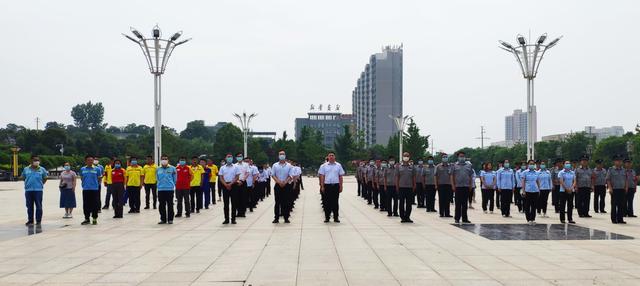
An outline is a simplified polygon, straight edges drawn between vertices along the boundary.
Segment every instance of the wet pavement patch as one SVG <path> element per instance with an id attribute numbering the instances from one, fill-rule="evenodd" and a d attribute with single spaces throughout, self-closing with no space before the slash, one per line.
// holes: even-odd
<path id="1" fill-rule="evenodd" d="M 4 225 L 0 226 L 0 241 L 10 240 L 11 239 L 20 237 L 33 235 L 41 233 L 44 231 L 49 231 L 65 227 L 69 225 L 56 226 L 44 224 L 45 225 L 35 225 L 31 226 L 19 225 Z"/>
<path id="2" fill-rule="evenodd" d="M 492 240 L 621 240 L 634 239 L 633 237 L 586 227 L 569 224 L 535 224 L 535 225 L 521 224 L 452 224 L 455 226 L 483 237 Z"/>

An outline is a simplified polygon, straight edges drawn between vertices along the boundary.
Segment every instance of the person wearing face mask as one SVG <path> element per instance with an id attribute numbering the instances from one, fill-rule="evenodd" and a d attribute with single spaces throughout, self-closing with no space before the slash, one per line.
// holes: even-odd
<path id="1" fill-rule="evenodd" d="M 527 166 L 526 162 L 516 162 L 515 167 L 516 171 L 515 172 L 515 180 L 516 186 L 513 195 L 514 203 L 517 207 L 519 212 L 522 213 L 523 211 L 523 198 L 521 190 L 522 190 L 522 172 L 526 171 L 527 170 Z"/>
<path id="2" fill-rule="evenodd" d="M 435 178 L 436 168 L 434 164 L 434 160 L 433 156 L 428 156 L 427 160 L 427 164 L 424 168 L 424 175 L 423 177 L 425 189 L 425 204 L 426 212 L 436 212 L 435 206 L 436 186 Z"/>
<path id="3" fill-rule="evenodd" d="M 357 195 L 360 197 L 364 197 L 364 186 L 365 184 L 363 179 L 364 177 L 365 166 L 364 162 L 359 162 L 358 166 L 356 170 L 357 190 Z"/>
<path id="4" fill-rule="evenodd" d="M 97 168 L 100 173 L 99 174 L 99 179 L 100 183 L 102 181 L 105 169 L 105 167 L 101 165 L 99 159 L 96 157 L 95 156 L 93 163 L 93 165 Z M 99 184 L 98 187 L 98 198 L 99 204 L 98 213 L 101 213 L 101 208 L 100 208 L 102 205 L 101 194 L 102 184 Z"/>
<path id="5" fill-rule="evenodd" d="M 555 213 L 559 213 L 559 198 L 560 184 L 558 176 L 559 172 L 563 169 L 563 160 L 559 158 L 557 158 L 554 163 L 554 167 L 550 171 L 552 177 L 553 187 L 551 194 L 552 206 L 553 204 L 554 208 Z"/>
<path id="6" fill-rule="evenodd" d="M 249 208 L 250 212 L 253 212 L 253 209 L 257 207 L 258 199 L 259 199 L 258 188 L 256 187 L 259 173 L 258 168 L 254 165 L 253 160 L 249 157 L 245 157 L 245 161 L 249 166 L 249 173 L 247 177 L 247 185 L 249 196 Z"/>
<path id="7" fill-rule="evenodd" d="M 603 213 L 601 214 L 607 213 L 605 210 L 605 199 L 607 186 L 606 178 L 607 170 L 603 166 L 603 161 L 599 159 L 595 161 L 596 163 L 596 168 L 593 169 L 594 191 L 594 202 L 593 204 L 595 213 Z"/>
<path id="8" fill-rule="evenodd" d="M 416 183 L 415 194 L 417 198 L 417 208 L 425 208 L 426 202 L 425 189 L 424 185 L 425 171 L 424 162 L 422 158 L 420 158 L 419 160 L 418 158 L 418 163 L 415 167 L 415 177 Z"/>
<path id="9" fill-rule="evenodd" d="M 387 200 L 386 198 L 387 194 L 386 190 L 384 186 L 384 170 L 383 166 L 382 161 L 378 160 L 376 162 L 376 180 L 375 185 L 379 195 L 379 199 L 380 211 L 382 212 L 386 212 L 387 210 L 386 202 Z"/>
<path id="10" fill-rule="evenodd" d="M 614 164 L 615 165 L 609 168 L 606 179 L 611 199 L 611 220 L 613 224 L 627 224 L 623 219 L 625 215 L 626 203 L 626 193 L 628 189 L 628 183 L 626 171 L 622 166 L 622 159 L 618 156 L 613 157 Z"/>
<path id="11" fill-rule="evenodd" d="M 535 224 L 536 212 L 536 204 L 539 199 L 540 189 L 538 172 L 536 169 L 536 164 L 534 160 L 529 160 L 527 163 L 527 169 L 521 173 L 522 181 L 522 193 L 524 201 L 524 209 L 525 215 L 527 222 L 531 225 Z"/>
<path id="12" fill-rule="evenodd" d="M 173 196 L 177 179 L 177 172 L 174 166 L 169 165 L 169 161 L 167 156 L 163 155 L 160 161 L 160 166 L 156 170 L 156 175 L 155 173 L 159 203 L 160 222 L 157 224 L 166 224 L 164 223 L 172 224 L 174 219 Z"/>
<path id="13" fill-rule="evenodd" d="M 375 162 L 373 158 L 371 158 L 367 167 L 366 166 L 365 174 L 364 179 L 365 177 L 365 199 L 367 200 L 367 204 L 369 205 L 373 204 L 373 189 L 375 170 Z"/>
<path id="14" fill-rule="evenodd" d="M 111 180 L 112 205 L 114 212 L 113 218 L 119 219 L 123 217 L 124 196 L 125 190 L 125 170 L 122 166 L 121 160 L 114 158 L 113 163 L 113 167 L 110 172 Z"/>
<path id="15" fill-rule="evenodd" d="M 274 198 L 275 202 L 274 207 L 274 218 L 273 223 L 279 223 L 279 217 L 283 216 L 286 223 L 290 223 L 289 219 L 290 211 L 288 207 L 289 203 L 288 201 L 292 191 L 292 170 L 293 166 L 286 161 L 286 154 L 284 150 L 280 150 L 278 153 L 278 159 L 280 160 L 272 165 L 272 177 L 275 182 L 274 191 Z"/>
<path id="16" fill-rule="evenodd" d="M 483 169 L 480 173 L 481 188 L 482 200 L 482 208 L 484 213 L 486 214 L 488 209 L 492 214 L 494 209 L 494 195 L 496 184 L 496 173 L 493 171 L 492 164 L 489 162 L 484 164 Z"/>
<path id="17" fill-rule="evenodd" d="M 543 217 L 547 219 L 547 212 L 548 198 L 552 188 L 553 184 L 550 171 L 546 169 L 546 165 L 543 161 L 540 164 L 540 169 L 538 172 L 538 177 L 540 189 L 540 194 L 539 199 L 536 205 L 537 207 L 537 213 Z"/>
<path id="18" fill-rule="evenodd" d="M 200 200 L 201 204 L 199 205 L 202 209 L 203 205 L 205 209 L 209 209 L 209 206 L 211 198 L 210 185 L 211 169 L 207 165 L 207 161 L 202 157 L 199 162 L 199 163 L 203 170 L 201 174 L 201 182 Z M 204 196 L 204 201 L 202 200 Z"/>
<path id="19" fill-rule="evenodd" d="M 394 156 L 390 156 L 388 162 L 388 166 L 384 170 L 384 187 L 386 190 L 387 195 L 386 198 L 387 213 L 389 217 L 393 216 L 398 217 L 398 191 L 396 183 L 397 168 Z M 383 164 L 387 162 L 385 161 Z"/>
<path id="20" fill-rule="evenodd" d="M 503 168 L 496 173 L 497 191 L 500 195 L 500 208 L 502 216 L 506 218 L 510 217 L 510 210 L 512 195 L 515 189 L 515 172 L 511 168 L 509 160 L 504 160 L 503 164 Z"/>
<path id="21" fill-rule="evenodd" d="M 27 209 L 27 214 L 28 220 L 24 225 L 30 226 L 34 226 L 34 210 L 35 212 L 35 223 L 40 226 L 43 214 L 42 201 L 44 184 L 46 183 L 48 174 L 47 170 L 41 166 L 39 157 L 34 155 L 35 156 L 31 156 L 31 162 L 30 166 L 24 168 L 21 177 L 24 181 L 25 197 Z"/>
<path id="22" fill-rule="evenodd" d="M 381 192 L 378 185 L 378 175 L 379 171 L 380 161 L 374 161 L 374 165 L 372 167 L 371 193 L 374 209 L 381 209 L 382 207 L 381 208 L 382 202 L 381 204 L 380 196 Z"/>
<path id="23" fill-rule="evenodd" d="M 60 208 L 65 208 L 65 215 L 62 217 L 65 219 L 69 219 L 73 217 L 72 214 L 73 209 L 76 207 L 76 199 L 75 194 L 76 180 L 77 176 L 75 172 L 71 168 L 69 162 L 64 162 L 64 171 L 59 175 L 60 183 Z"/>
<path id="24" fill-rule="evenodd" d="M 249 175 L 249 165 L 244 162 L 244 157 L 242 152 L 236 154 L 236 166 L 239 170 L 240 174 L 235 186 L 235 190 L 238 195 L 237 206 L 237 212 L 236 217 L 245 217 L 248 199 L 247 182 L 247 178 Z"/>
<path id="25" fill-rule="evenodd" d="M 409 152 L 404 152 L 403 154 L 402 163 L 398 166 L 396 180 L 396 184 L 399 196 L 399 212 L 402 223 L 413 223 L 410 217 L 414 200 L 416 181 L 416 172 L 415 167 L 409 164 L 410 156 Z"/>
<path id="26" fill-rule="evenodd" d="M 448 156 L 446 153 L 442 153 L 441 156 L 442 162 L 436 166 L 435 176 L 435 180 L 438 194 L 439 210 L 440 217 L 452 217 L 450 214 L 450 204 L 452 197 L 452 187 L 450 178 L 451 176 L 452 166 L 448 162 Z"/>
<path id="27" fill-rule="evenodd" d="M 564 165 L 564 169 L 559 172 L 558 177 L 560 185 L 559 197 L 559 201 L 560 219 L 561 223 L 565 223 L 565 211 L 569 223 L 575 224 L 572 218 L 573 206 L 573 198 L 575 194 L 576 180 L 575 173 L 572 169 L 572 165 L 570 161 L 565 161 Z"/>
<path id="28" fill-rule="evenodd" d="M 627 217 L 631 217 L 633 218 L 638 217 L 634 213 L 633 203 L 636 190 L 638 183 L 638 178 L 634 169 L 632 163 L 630 159 L 624 159 L 624 166 L 626 175 L 627 183 L 626 204 L 627 204 L 625 213 Z"/>
<path id="29" fill-rule="evenodd" d="M 218 169 L 217 165 L 214 164 L 212 159 L 207 159 L 207 166 L 210 170 L 210 190 L 207 191 L 208 192 L 210 191 L 210 200 L 208 205 L 206 201 L 206 196 L 205 198 L 205 202 L 207 209 L 210 203 L 211 204 L 216 204 L 216 189 L 218 174 Z"/>
<path id="30" fill-rule="evenodd" d="M 318 172 L 320 183 L 320 191 L 324 194 L 325 200 L 324 210 L 325 212 L 325 218 L 324 222 L 328 223 L 332 213 L 333 215 L 334 222 L 339 223 L 339 195 L 342 191 L 343 187 L 343 177 L 345 173 L 340 163 L 336 162 L 335 157 L 335 153 L 329 150 L 327 157 L 328 161 L 320 166 Z"/>
<path id="31" fill-rule="evenodd" d="M 576 200 L 577 204 L 576 205 L 579 217 L 584 218 L 590 218 L 589 211 L 591 193 L 593 190 L 593 171 L 588 165 L 588 157 L 582 157 L 580 161 L 580 166 L 575 170 L 577 190 L 576 195 L 578 197 Z"/>
<path id="32" fill-rule="evenodd" d="M 147 156 L 146 160 L 146 164 L 144 166 L 142 171 L 143 175 L 143 183 L 145 191 L 145 209 L 150 209 L 150 198 L 153 197 L 153 209 L 156 209 L 157 203 L 157 179 L 156 175 L 157 167 L 154 161 L 152 156 Z"/>
<path id="33" fill-rule="evenodd" d="M 112 157 L 107 165 L 104 166 L 103 180 L 106 191 L 104 205 L 102 208 L 103 210 L 107 210 L 109 207 L 111 201 L 112 193 L 112 189 L 111 187 L 112 183 L 111 172 L 113 169 L 113 163 L 116 158 Z"/>
<path id="34" fill-rule="evenodd" d="M 94 166 L 94 157 L 89 155 L 85 156 L 85 165 L 80 171 L 83 193 L 82 191 L 83 203 L 83 208 L 85 220 L 80 224 L 87 225 L 91 223 L 95 226 L 97 224 L 98 212 L 100 205 L 98 189 L 100 184 L 101 170 Z M 90 222 L 89 218 L 92 217 L 94 221 Z"/>
<path id="35" fill-rule="evenodd" d="M 221 166 L 218 173 L 222 191 L 224 219 L 223 224 L 229 224 L 231 216 L 231 223 L 236 225 L 236 220 L 238 201 L 237 187 L 235 187 L 240 175 L 240 171 L 237 166 L 238 165 L 233 164 L 233 158 L 232 154 L 228 153 L 225 158 L 225 164 Z"/>
<path id="36" fill-rule="evenodd" d="M 142 187 L 142 183 L 144 178 L 142 166 L 138 165 L 137 157 L 131 157 L 130 160 L 131 165 L 127 167 L 126 172 L 126 179 L 127 181 L 126 186 L 126 191 L 128 195 L 129 199 L 129 205 L 130 209 L 128 213 L 139 213 L 140 209 L 140 191 Z"/>
<path id="37" fill-rule="evenodd" d="M 176 168 L 177 175 L 176 184 L 176 189 L 175 194 L 177 201 L 177 211 L 175 217 L 182 217 L 183 205 L 184 200 L 184 205 L 185 217 L 189 219 L 191 211 L 190 202 L 190 183 L 192 179 L 193 175 L 192 169 L 187 165 L 186 157 L 182 156 L 179 160 L 178 166 Z"/>
<path id="38" fill-rule="evenodd" d="M 204 172 L 204 168 L 199 164 L 199 160 L 197 156 L 192 156 L 192 163 L 189 167 L 191 170 L 190 193 L 189 191 L 190 199 L 190 213 L 200 213 L 200 209 L 202 209 L 202 190 L 201 186 L 202 180 L 202 175 Z"/>
<path id="39" fill-rule="evenodd" d="M 451 181 L 451 185 L 455 192 L 455 213 L 454 218 L 456 223 L 460 223 L 461 218 L 463 223 L 470 223 L 467 213 L 468 202 L 468 198 L 471 192 L 471 188 L 474 183 L 474 172 L 472 166 L 466 162 L 465 152 L 459 151 L 457 155 L 458 161 L 452 168 Z"/>

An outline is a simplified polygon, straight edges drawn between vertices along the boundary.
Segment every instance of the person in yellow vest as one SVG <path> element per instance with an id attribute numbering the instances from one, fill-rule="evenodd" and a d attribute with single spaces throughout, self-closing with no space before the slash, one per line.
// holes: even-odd
<path id="1" fill-rule="evenodd" d="M 199 164 L 199 158 L 195 155 L 192 159 L 192 165 L 190 165 L 191 171 L 192 171 L 192 175 L 190 183 L 190 196 L 191 202 L 190 200 L 191 213 L 199 213 L 203 206 L 203 193 L 201 187 L 202 179 L 202 175 L 204 172 L 203 166 Z"/>
<path id="2" fill-rule="evenodd" d="M 218 169 L 217 165 L 214 164 L 212 159 L 207 159 L 207 168 L 211 169 L 209 182 L 210 182 L 209 186 L 209 190 L 205 195 L 205 208 L 208 209 L 210 204 L 216 204 L 216 195 L 215 197 L 216 188 L 218 173 Z"/>
<path id="3" fill-rule="evenodd" d="M 115 157 L 111 158 L 108 164 L 107 163 L 104 169 L 103 180 L 103 181 L 106 188 L 105 203 L 102 209 L 106 210 L 109 209 L 110 200 L 112 195 L 112 173 Z"/>
<path id="4" fill-rule="evenodd" d="M 143 171 L 144 181 L 143 181 L 145 192 L 145 200 L 146 204 L 144 209 L 150 209 L 150 193 L 152 194 L 153 200 L 153 209 L 156 209 L 157 201 L 157 178 L 156 174 L 157 168 L 152 156 L 147 156 L 145 166 L 143 167 Z"/>
<path id="5" fill-rule="evenodd" d="M 144 180 L 143 169 L 142 167 L 138 165 L 137 158 L 132 156 L 130 159 L 130 166 L 127 167 L 126 174 L 126 180 L 127 182 L 126 187 L 129 199 L 129 204 L 130 210 L 128 213 L 140 213 L 140 192 L 143 180 Z"/>

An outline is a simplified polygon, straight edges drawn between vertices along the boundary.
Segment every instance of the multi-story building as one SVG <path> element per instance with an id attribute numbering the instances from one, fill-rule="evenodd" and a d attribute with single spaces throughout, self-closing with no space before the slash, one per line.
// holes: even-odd
<path id="1" fill-rule="evenodd" d="M 527 142 L 527 130 L 528 126 L 527 111 L 523 112 L 520 108 L 516 110 L 514 110 L 513 114 L 505 117 L 505 145 L 512 145 Z M 537 120 L 537 115 L 536 108 L 535 106 L 532 107 L 533 125 L 533 141 L 536 142 L 537 140 L 537 128 L 536 124 Z"/>
<path id="2" fill-rule="evenodd" d="M 295 123 L 295 134 L 296 140 L 299 140 L 304 126 L 309 127 L 314 129 L 320 131 L 323 137 L 323 145 L 329 149 L 334 148 L 334 143 L 337 137 L 344 134 L 344 126 L 346 125 L 353 129 L 352 127 L 353 123 L 353 116 L 350 114 L 343 114 L 338 111 L 329 111 L 325 112 L 319 111 L 309 111 L 307 118 L 296 118 Z"/>
<path id="3" fill-rule="evenodd" d="M 403 90 L 403 49 L 402 45 L 392 47 L 387 45 L 381 52 L 370 56 L 369 62 L 361 73 L 356 85 L 352 93 L 352 107 L 356 130 L 364 141 L 366 146 L 377 144 L 387 144 L 390 137 L 394 135 L 397 131 L 394 121 L 388 117 L 402 116 Z"/>
<path id="4" fill-rule="evenodd" d="M 584 131 L 585 135 L 595 137 L 597 143 L 598 142 L 608 137 L 619 136 L 624 136 L 624 128 L 621 126 L 613 126 L 609 127 L 597 128 L 593 126 L 585 126 Z M 562 141 L 571 136 L 575 132 L 571 132 L 567 133 L 563 133 L 544 136 L 542 137 L 542 141 Z"/>

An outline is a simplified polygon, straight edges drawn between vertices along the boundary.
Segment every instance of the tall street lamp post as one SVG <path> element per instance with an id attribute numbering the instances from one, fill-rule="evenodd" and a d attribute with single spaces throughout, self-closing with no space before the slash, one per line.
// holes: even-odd
<path id="1" fill-rule="evenodd" d="M 248 114 L 244 111 L 241 115 L 236 113 L 232 114 L 239 120 L 242 130 L 243 136 L 243 147 L 244 154 L 243 152 L 244 157 L 248 156 L 247 152 L 248 138 L 249 129 L 249 125 L 252 119 L 256 117 L 257 115 L 256 113 Z"/>
<path id="2" fill-rule="evenodd" d="M 136 38 L 123 34 L 127 38 L 139 45 L 146 59 L 150 71 L 154 76 L 154 158 L 156 165 L 159 165 L 160 157 L 162 153 L 161 138 L 161 77 L 164 72 L 169 59 L 173 51 L 176 47 L 185 43 L 191 39 L 187 39 L 179 42 L 176 40 L 182 35 L 182 31 L 176 32 L 168 39 L 161 39 L 162 34 L 160 29 L 157 25 L 153 28 L 151 38 L 144 37 L 140 32 L 131 27 L 131 32 Z"/>
<path id="3" fill-rule="evenodd" d="M 515 46 L 503 41 L 498 41 L 501 45 L 500 48 L 514 55 L 521 69 L 523 76 L 527 81 L 527 158 L 530 160 L 535 158 L 535 149 L 534 142 L 536 139 L 533 133 L 536 125 L 533 118 L 534 100 L 534 78 L 536 77 L 540 63 L 546 51 L 556 45 L 562 37 L 559 37 L 546 44 L 547 33 L 541 35 L 535 43 L 527 43 L 526 39 L 521 35 L 517 35 L 517 39 L 518 45 Z"/>
<path id="4" fill-rule="evenodd" d="M 411 117 L 407 115 L 403 117 L 401 116 L 393 116 L 389 115 L 389 119 L 390 117 L 394 122 L 398 130 L 399 144 L 399 155 L 398 160 L 402 160 L 403 150 L 403 140 L 404 130 L 407 122 Z"/>

